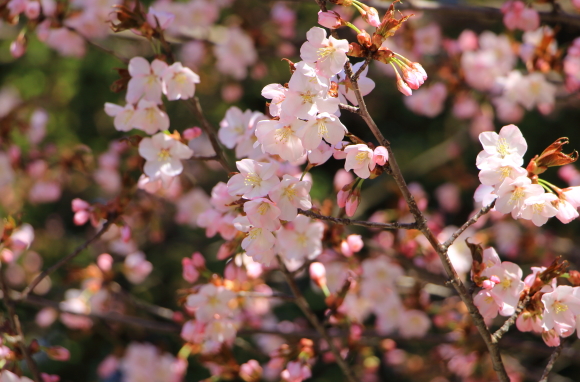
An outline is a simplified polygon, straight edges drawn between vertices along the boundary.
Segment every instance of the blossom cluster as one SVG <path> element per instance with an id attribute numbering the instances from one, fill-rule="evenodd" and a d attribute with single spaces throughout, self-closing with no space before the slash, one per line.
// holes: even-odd
<path id="1" fill-rule="evenodd" d="M 573 162 L 574 158 L 564 155 L 563 159 L 556 160 L 552 157 L 561 151 L 562 143 L 557 142 L 551 146 L 540 156 L 533 159 L 527 169 L 522 167 L 523 163 L 523 156 L 527 149 L 527 144 L 520 130 L 514 125 L 507 125 L 502 128 L 499 133 L 491 132 L 480 133 L 480 140 L 484 149 L 478 156 L 476 163 L 480 170 L 479 177 L 482 184 L 476 193 L 476 199 L 488 205 L 496 198 L 495 209 L 504 214 L 511 214 L 514 219 L 520 218 L 532 221 L 537 227 L 546 223 L 548 219 L 555 216 L 564 223 L 568 223 L 579 216 L 576 208 L 580 207 L 580 189 L 576 187 L 567 188 L 562 190 L 539 178 L 538 174 L 542 173 L 549 166 L 555 166 Z"/>

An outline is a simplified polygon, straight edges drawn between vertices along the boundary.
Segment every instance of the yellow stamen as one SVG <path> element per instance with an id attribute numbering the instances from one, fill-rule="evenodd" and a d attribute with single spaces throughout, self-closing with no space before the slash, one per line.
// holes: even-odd
<path id="1" fill-rule="evenodd" d="M 326 119 L 320 119 L 322 120 L 318 120 L 318 134 L 320 137 L 324 137 L 327 136 L 328 132 L 328 129 L 325 122 Z"/>
<path id="2" fill-rule="evenodd" d="M 330 45 L 330 46 L 322 48 L 319 48 L 317 51 L 317 55 L 320 61 L 322 61 L 326 59 L 329 55 L 333 54 L 336 50 L 336 49 L 334 46 Z"/>
<path id="3" fill-rule="evenodd" d="M 169 160 L 171 156 L 169 150 L 170 149 L 161 149 L 159 153 L 158 154 L 158 160 L 161 161 L 165 161 Z"/>
<path id="4" fill-rule="evenodd" d="M 359 164 L 362 164 L 368 157 L 368 153 L 365 151 L 363 151 L 356 155 L 355 158 Z"/>
<path id="5" fill-rule="evenodd" d="M 308 103 L 312 104 L 313 103 L 313 97 L 314 99 L 316 95 L 311 93 L 312 92 L 308 91 L 305 93 L 300 93 L 300 95 L 302 98 L 303 102 L 302 102 L 303 104 Z"/>
<path id="6" fill-rule="evenodd" d="M 293 200 L 296 195 L 296 190 L 294 189 L 294 185 L 291 185 L 285 188 L 282 196 L 288 198 L 288 200 L 293 201 Z"/>
<path id="7" fill-rule="evenodd" d="M 248 173 L 245 178 L 244 180 L 244 184 L 247 186 L 258 186 L 258 188 L 261 184 L 262 180 L 257 174 L 253 173 Z"/>
<path id="8" fill-rule="evenodd" d="M 269 211 L 270 207 L 270 206 L 268 203 L 264 202 L 262 203 L 261 203 L 257 210 L 257 211 L 260 215 L 264 215 L 265 214 Z"/>
<path id="9" fill-rule="evenodd" d="M 525 192 L 523 187 L 516 187 L 510 198 L 510 199 L 508 202 L 510 205 L 518 202 L 525 197 Z"/>
<path id="10" fill-rule="evenodd" d="M 284 126 L 283 128 L 279 129 L 276 130 L 275 135 L 275 140 L 279 143 L 285 143 L 293 132 L 291 126 Z"/>
<path id="11" fill-rule="evenodd" d="M 568 306 L 558 301 L 557 301 L 553 304 L 552 308 L 553 307 L 556 313 L 557 314 L 565 312 L 568 310 Z"/>
<path id="12" fill-rule="evenodd" d="M 500 137 L 496 145 L 496 149 L 501 158 L 505 158 L 509 153 L 510 147 L 506 139 L 501 137 Z"/>

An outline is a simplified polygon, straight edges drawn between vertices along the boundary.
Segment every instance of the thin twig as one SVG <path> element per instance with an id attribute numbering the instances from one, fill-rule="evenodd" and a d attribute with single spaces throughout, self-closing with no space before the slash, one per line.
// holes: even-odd
<path id="1" fill-rule="evenodd" d="M 549 361 L 547 365 L 539 382 L 548 382 L 548 376 L 550 373 L 556 361 L 562 352 L 563 346 L 562 342 L 554 351 L 550 357 Z"/>
<path id="2" fill-rule="evenodd" d="M 27 297 L 30 292 L 46 277 L 51 274 L 69 261 L 74 258 L 78 255 L 91 244 L 98 239 L 113 225 L 116 220 L 116 216 L 110 216 L 109 220 L 105 222 L 100 230 L 91 238 L 86 241 L 78 247 L 71 253 L 57 262 L 57 263 L 45 270 L 37 276 L 35 278 L 21 293 L 19 299 L 23 299 Z"/>
<path id="3" fill-rule="evenodd" d="M 8 319 L 15 335 L 17 345 L 24 357 L 35 382 L 41 382 L 40 372 L 25 342 L 25 338 L 20 323 L 19 318 L 15 311 L 14 302 L 11 297 L 11 292 L 7 285 L 4 275 L 4 270 L 0 267 L 0 286 L 3 296 L 3 300 L 8 312 Z"/>
<path id="4" fill-rule="evenodd" d="M 205 117 L 198 98 L 194 97 L 186 102 L 188 106 L 193 113 L 201 124 L 201 129 L 205 132 L 209 139 L 218 161 L 227 172 L 231 172 L 235 171 L 230 165 L 225 157 L 222 149 L 217 138 L 216 131 L 210 123 Z"/>
<path id="5" fill-rule="evenodd" d="M 480 217 L 486 214 L 495 206 L 496 200 L 495 200 L 487 206 L 483 208 L 471 218 L 452 234 L 450 238 L 442 244 L 442 248 L 446 250 L 450 247 L 459 236 L 468 228 L 472 225 L 476 223 Z"/>
<path id="6" fill-rule="evenodd" d="M 497 343 L 501 339 L 504 334 L 508 332 L 510 328 L 516 321 L 521 312 L 525 309 L 529 302 L 531 298 L 528 293 L 525 298 L 519 302 L 517 307 L 514 313 L 504 323 L 497 331 L 493 333 L 492 338 L 492 342 Z"/>
<path id="7" fill-rule="evenodd" d="M 308 303 L 302 294 L 290 272 L 286 267 L 282 259 L 278 256 L 278 261 L 282 272 L 295 298 L 295 302 L 319 334 L 327 343 L 331 352 L 332 352 L 338 365 L 341 369 L 349 382 L 356 382 L 357 380 L 351 371 L 350 367 L 342 357 L 339 350 L 334 343 L 326 330 L 312 311 Z"/>
<path id="8" fill-rule="evenodd" d="M 354 225 L 367 227 L 372 228 L 378 228 L 386 230 L 407 229 L 418 229 L 417 223 L 383 223 L 350 219 L 346 218 L 337 218 L 329 216 L 317 214 L 309 210 L 298 209 L 298 213 L 305 216 L 312 218 L 331 222 L 336 224 L 347 225 Z"/>
<path id="9" fill-rule="evenodd" d="M 351 112 L 356 114 L 360 114 L 359 108 L 355 106 L 348 105 L 340 103 L 339 106 L 339 108 L 350 111 Z"/>

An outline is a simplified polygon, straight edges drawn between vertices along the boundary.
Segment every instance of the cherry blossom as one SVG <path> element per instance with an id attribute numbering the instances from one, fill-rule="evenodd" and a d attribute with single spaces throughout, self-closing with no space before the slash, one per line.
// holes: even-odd
<path id="1" fill-rule="evenodd" d="M 142 97 L 147 101 L 150 101 L 156 104 L 161 104 L 162 85 L 161 78 L 168 66 L 165 62 L 155 59 L 150 65 L 147 60 L 142 57 L 135 57 L 130 60 L 128 68 L 131 79 L 128 84 L 126 99 L 128 103 L 136 104 Z"/>
<path id="2" fill-rule="evenodd" d="M 300 55 L 303 60 L 310 63 L 316 63 L 316 68 L 318 73 L 323 76 L 329 78 L 341 71 L 347 60 L 346 54 L 349 50 L 349 45 L 347 40 L 338 40 L 331 36 L 327 39 L 325 30 L 318 27 L 313 27 L 307 33 L 307 37 L 308 41 L 301 46 Z"/>
<path id="3" fill-rule="evenodd" d="M 181 62 L 176 62 L 164 70 L 161 76 L 162 77 L 163 93 L 167 95 L 168 100 L 188 99 L 194 96 L 195 90 L 195 84 L 200 82 L 199 76 L 190 69 L 182 66 Z"/>
<path id="4" fill-rule="evenodd" d="M 501 185 L 497 191 L 498 197 L 495 208 L 499 211 L 506 214 L 511 213 L 513 218 L 518 218 L 524 209 L 526 200 L 531 197 L 538 196 L 544 193 L 544 189 L 539 184 L 532 184 L 530 179 L 524 175 L 513 180 L 508 177 Z"/>
<path id="5" fill-rule="evenodd" d="M 280 222 L 278 218 L 281 212 L 275 203 L 265 198 L 257 198 L 244 203 L 244 211 L 249 221 L 254 227 L 263 228 L 271 231 L 275 231 L 280 228 Z"/>
<path id="6" fill-rule="evenodd" d="M 303 120 L 287 118 L 284 118 L 278 121 L 262 121 L 258 122 L 255 133 L 258 141 L 262 146 L 262 150 L 267 153 L 273 155 L 279 155 L 282 159 L 294 162 L 304 156 L 305 152 L 301 138 L 305 134 L 301 128 L 304 124 Z"/>
<path id="7" fill-rule="evenodd" d="M 273 248 L 276 242 L 275 236 L 269 231 L 265 229 L 254 227 L 251 225 L 247 217 L 243 216 L 238 216 L 234 221 L 234 226 L 240 231 L 247 232 L 247 235 L 242 242 L 242 248 L 246 251 L 247 255 L 252 257 L 255 261 L 268 266 L 273 259 L 275 254 Z"/>
<path id="8" fill-rule="evenodd" d="M 550 193 L 546 193 L 539 195 L 530 197 L 525 200 L 523 209 L 520 216 L 524 219 L 531 220 L 537 226 L 541 226 L 546 223 L 548 219 L 557 215 L 558 211 L 552 203 L 556 202 L 559 198 L 555 195 Z"/>
<path id="9" fill-rule="evenodd" d="M 280 213 L 280 219 L 288 221 L 293 221 L 296 217 L 298 208 L 309 210 L 312 206 L 310 195 L 311 183 L 306 181 L 301 181 L 298 179 L 289 175 L 285 174 L 281 182 L 271 190 L 268 194 L 271 200 L 276 203 L 281 212 Z"/>
<path id="10" fill-rule="evenodd" d="M 207 323 L 213 320 L 217 316 L 222 317 L 226 317 L 230 314 L 231 310 L 229 305 L 231 300 L 235 298 L 235 293 L 224 287 L 211 284 L 205 284 L 200 287 L 198 292 L 194 294 L 190 294 L 187 298 L 186 305 L 195 310 L 196 319 L 202 322 Z"/>
<path id="11" fill-rule="evenodd" d="M 164 133 L 159 133 L 150 138 L 143 138 L 139 145 L 139 154 L 146 159 L 144 170 L 146 175 L 153 179 L 157 179 L 163 176 L 172 177 L 179 175 L 183 169 L 182 159 L 188 159 L 193 155 L 193 151 L 183 144 L 172 137 Z"/>
<path id="12" fill-rule="evenodd" d="M 105 103 L 105 111 L 109 116 L 114 117 L 114 124 L 115 128 L 119 131 L 129 131 L 134 128 L 134 123 L 135 109 L 134 105 L 130 104 L 125 105 L 125 107 L 110 103 Z"/>
<path id="13" fill-rule="evenodd" d="M 479 139 L 482 145 L 484 150 L 478 155 L 476 163 L 479 169 L 483 165 L 482 163 L 491 157 L 497 157 L 503 159 L 509 159 L 513 162 L 515 166 L 521 166 L 523 163 L 523 156 L 527 149 L 527 144 L 521 132 L 517 126 L 513 125 L 508 125 L 501 128 L 500 133 L 490 132 L 484 132 L 479 135 Z"/>
<path id="14" fill-rule="evenodd" d="M 314 118 L 307 122 L 303 127 L 302 132 L 303 136 L 302 141 L 303 146 L 308 150 L 313 150 L 317 148 L 323 139 L 332 145 L 334 145 L 342 141 L 347 130 L 337 117 L 328 113 L 320 113 Z"/>
<path id="15" fill-rule="evenodd" d="M 351 145 L 347 146 L 344 150 L 347 155 L 345 165 L 345 171 L 353 170 L 356 175 L 360 177 L 365 179 L 370 176 L 370 167 L 374 168 L 373 155 L 373 151 L 367 145 L 363 144 L 359 144 L 355 145 Z"/>
<path id="16" fill-rule="evenodd" d="M 542 327 L 546 330 L 554 329 L 559 336 L 566 337 L 572 334 L 576 327 L 576 316 L 580 314 L 580 299 L 574 288 L 569 286 L 559 286 L 553 292 L 547 293 L 542 296 L 542 302 L 544 306 L 544 310 L 542 316 Z"/>
<path id="17" fill-rule="evenodd" d="M 135 112 L 131 119 L 126 123 L 132 124 L 134 127 L 142 130 L 148 134 L 153 134 L 159 131 L 167 130 L 170 124 L 168 115 L 163 110 L 159 109 L 158 105 L 154 102 L 141 99 L 138 104 Z M 123 117 L 127 117 L 126 111 Z M 126 128 L 127 125 L 120 125 Z"/>
<path id="18" fill-rule="evenodd" d="M 244 159 L 235 163 L 240 173 L 233 176 L 227 183 L 228 191 L 231 195 L 241 196 L 248 199 L 265 196 L 280 182 L 279 178 L 275 175 L 277 169 L 275 163 L 267 163 L 257 162 L 251 159 Z"/>

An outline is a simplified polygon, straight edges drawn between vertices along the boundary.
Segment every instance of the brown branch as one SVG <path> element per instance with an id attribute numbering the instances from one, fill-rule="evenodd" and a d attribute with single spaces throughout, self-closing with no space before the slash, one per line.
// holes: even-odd
<path id="1" fill-rule="evenodd" d="M 339 108 L 350 111 L 351 112 L 356 114 L 360 114 L 359 108 L 355 106 L 348 105 L 340 103 L 339 106 Z"/>
<path id="2" fill-rule="evenodd" d="M 367 67 L 372 60 L 372 58 L 371 57 L 367 57 L 364 62 L 363 64 L 354 75 L 353 78 L 357 82 L 359 78 L 362 73 Z"/>
<path id="3" fill-rule="evenodd" d="M 366 221 L 356 220 L 345 218 L 337 218 L 329 216 L 317 214 L 310 210 L 306 210 L 298 209 L 298 213 L 305 216 L 315 219 L 329 221 L 336 224 L 347 225 L 354 225 L 367 227 L 372 228 L 378 228 L 386 230 L 407 229 L 418 229 L 417 223 L 383 223 Z"/>
<path id="4" fill-rule="evenodd" d="M 497 343 L 501 339 L 504 334 L 508 332 L 510 328 L 516 321 L 521 312 L 525 309 L 529 302 L 531 298 L 528 293 L 525 298 L 519 302 L 515 312 L 511 315 L 509 319 L 505 321 L 503 325 L 495 332 L 493 333 L 492 338 L 492 343 Z"/>
<path id="5" fill-rule="evenodd" d="M 194 114 L 201 124 L 201 129 L 205 132 L 209 139 L 218 161 L 227 172 L 231 172 L 236 171 L 229 164 L 226 158 L 225 158 L 223 150 L 217 138 L 216 132 L 210 122 L 206 119 L 202 109 L 198 97 L 194 97 L 186 102 L 186 103 L 192 112 Z"/>
<path id="6" fill-rule="evenodd" d="M 15 311 L 14 302 L 11 297 L 11 292 L 7 285 L 4 275 L 4 271 L 0 266 L 0 286 L 3 296 L 3 300 L 8 312 L 8 319 L 13 332 L 15 333 L 16 343 L 21 352 L 24 357 L 35 382 L 41 382 L 41 378 L 39 369 L 31 355 L 28 347 L 25 342 L 25 338 L 20 323 L 19 318 Z"/>
<path id="7" fill-rule="evenodd" d="M 471 218 L 452 234 L 450 238 L 442 244 L 442 248 L 446 250 L 450 247 L 459 236 L 468 228 L 472 225 L 476 223 L 480 217 L 488 213 L 495 205 L 496 201 L 495 200 L 487 206 L 483 208 Z"/>
<path id="8" fill-rule="evenodd" d="M 46 277 L 51 274 L 72 259 L 78 255 L 91 244 L 98 239 L 113 225 L 116 220 L 117 216 L 110 216 L 109 220 L 104 223 L 102 228 L 91 238 L 86 241 L 78 247 L 71 253 L 57 262 L 57 263 L 45 270 L 37 276 L 34 279 L 20 294 L 18 299 L 22 299 L 26 298 L 41 281 Z"/>
<path id="9" fill-rule="evenodd" d="M 550 373 L 556 361 L 562 352 L 563 346 L 562 342 L 554 351 L 550 357 L 549 361 L 547 365 L 539 382 L 548 382 L 548 376 Z"/>
<path id="10" fill-rule="evenodd" d="M 280 268 L 293 294 L 294 294 L 295 302 L 319 334 L 328 344 L 330 350 L 335 358 L 336 362 L 343 372 L 349 382 L 356 382 L 357 380 L 351 371 L 350 367 L 342 357 L 339 350 L 334 343 L 326 330 L 312 311 L 308 303 L 302 294 L 290 272 L 286 267 L 283 261 L 279 255 L 277 256 Z"/>

